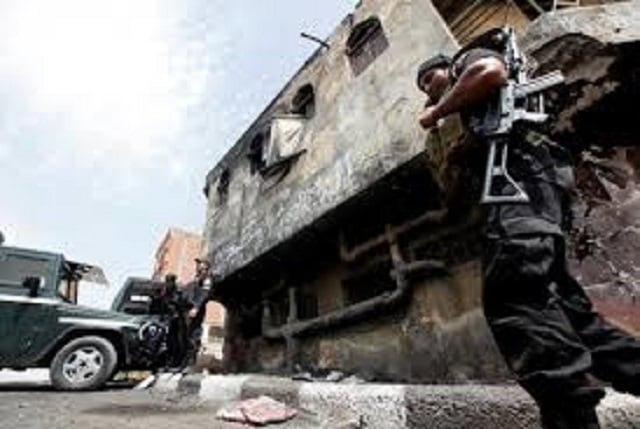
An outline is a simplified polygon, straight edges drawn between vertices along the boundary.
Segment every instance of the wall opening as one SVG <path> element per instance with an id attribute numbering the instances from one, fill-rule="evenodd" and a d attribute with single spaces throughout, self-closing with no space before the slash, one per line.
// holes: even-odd
<path id="1" fill-rule="evenodd" d="M 224 203 L 227 200 L 228 196 L 231 174 L 229 169 L 225 168 L 220 175 L 218 180 L 218 184 L 216 189 L 218 197 L 220 203 Z"/>
<path id="2" fill-rule="evenodd" d="M 319 313 L 318 306 L 318 301 L 316 295 L 312 292 L 307 292 L 299 291 L 297 296 L 298 314 L 298 319 L 302 320 L 311 319 L 317 317 Z"/>
<path id="3" fill-rule="evenodd" d="M 306 84 L 299 89 L 293 98 L 291 104 L 291 113 L 302 115 L 306 118 L 311 118 L 315 113 L 315 95 L 313 86 L 310 84 Z"/>
<path id="4" fill-rule="evenodd" d="M 383 28 L 378 18 L 372 17 L 356 25 L 352 30 L 346 44 L 346 54 L 349 58 L 350 63 L 353 71 L 356 76 L 363 72 L 378 56 L 388 48 L 389 44 L 384 32 Z"/>
<path id="5" fill-rule="evenodd" d="M 369 259 L 358 266 L 351 268 L 349 272 L 342 281 L 343 295 L 345 300 L 344 304 L 348 306 L 373 298 L 385 292 L 390 292 L 396 289 L 396 285 L 390 274 L 392 267 L 390 259 L 387 255 L 381 255 Z"/>
<path id="6" fill-rule="evenodd" d="M 256 172 L 260 172 L 265 166 L 265 159 L 264 155 L 266 142 L 268 137 L 262 132 L 260 132 L 252 139 L 249 145 L 249 149 L 247 155 L 246 155 L 250 163 L 250 170 L 251 174 L 255 174 Z"/>
<path id="7" fill-rule="evenodd" d="M 270 316 L 269 324 L 276 327 L 286 324 L 289 314 L 289 307 L 290 309 L 288 290 L 286 289 L 281 289 L 270 296 L 267 302 Z"/>

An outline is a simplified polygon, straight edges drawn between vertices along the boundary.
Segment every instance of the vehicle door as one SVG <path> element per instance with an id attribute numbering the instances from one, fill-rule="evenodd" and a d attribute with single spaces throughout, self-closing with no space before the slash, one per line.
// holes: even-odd
<path id="1" fill-rule="evenodd" d="M 55 284 L 58 277 L 59 256 L 20 249 L 0 248 L 0 367 L 24 367 L 33 365 L 35 360 L 45 349 L 53 339 L 50 331 L 56 326 L 56 307 L 60 301 L 55 296 Z M 40 286 L 34 295 L 30 297 L 30 291 L 22 285 L 27 277 L 38 277 Z"/>

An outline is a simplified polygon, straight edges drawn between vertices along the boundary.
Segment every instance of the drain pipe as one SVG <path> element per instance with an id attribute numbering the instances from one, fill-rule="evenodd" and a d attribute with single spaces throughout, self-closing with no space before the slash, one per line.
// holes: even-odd
<path id="1" fill-rule="evenodd" d="M 377 296 L 342 309 L 308 320 L 291 322 L 279 327 L 268 327 L 268 308 L 265 304 L 262 331 L 263 338 L 276 340 L 286 339 L 289 344 L 292 337 L 303 336 L 353 322 L 389 309 L 395 307 L 403 302 L 409 297 L 410 288 L 409 275 L 416 272 L 421 272 L 433 275 L 441 275 L 446 272 L 445 264 L 438 260 L 422 260 L 406 263 L 403 259 L 396 238 L 397 236 L 389 225 L 385 234 L 390 246 L 390 252 L 394 268 L 390 273 L 396 284 L 394 292 L 385 292 Z"/>

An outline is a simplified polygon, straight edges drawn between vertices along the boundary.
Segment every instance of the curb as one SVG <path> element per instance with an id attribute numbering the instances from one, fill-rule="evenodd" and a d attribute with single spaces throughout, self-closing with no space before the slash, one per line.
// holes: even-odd
<path id="1" fill-rule="evenodd" d="M 351 384 L 324 382 L 300 382 L 286 378 L 258 375 L 170 375 L 162 374 L 151 389 L 165 392 L 173 390 L 187 394 L 197 395 L 202 400 L 219 404 L 266 395 L 299 409 L 306 410 L 330 420 L 336 416 L 351 416 L 351 422 L 340 427 L 356 428 L 360 427 L 385 429 L 408 428 L 456 429 L 461 428 L 488 429 L 502 428 L 509 429 L 540 429 L 537 407 L 527 394 L 517 385 L 413 385 L 368 383 L 364 384 Z M 629 395 L 607 391 L 607 395 L 597 409 L 603 429 L 640 429 L 640 399 Z M 321 423 L 318 427 L 331 427 Z"/>

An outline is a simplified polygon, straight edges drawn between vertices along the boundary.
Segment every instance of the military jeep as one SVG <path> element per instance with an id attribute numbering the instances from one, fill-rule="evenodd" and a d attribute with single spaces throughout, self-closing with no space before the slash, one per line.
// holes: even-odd
<path id="1" fill-rule="evenodd" d="M 154 364 L 154 351 L 147 347 L 147 336 L 150 331 L 156 331 L 152 321 L 147 318 L 111 311 L 104 311 L 76 305 L 73 298 L 77 295 L 78 282 L 87 266 L 83 264 L 68 261 L 60 254 L 10 247 L 0 246 L 0 368 L 22 369 L 38 367 L 49 367 L 51 383 L 55 388 L 63 390 L 89 390 L 101 387 L 119 370 L 152 368 Z"/>

